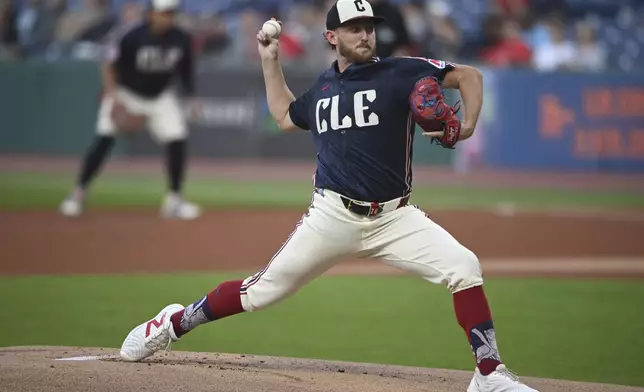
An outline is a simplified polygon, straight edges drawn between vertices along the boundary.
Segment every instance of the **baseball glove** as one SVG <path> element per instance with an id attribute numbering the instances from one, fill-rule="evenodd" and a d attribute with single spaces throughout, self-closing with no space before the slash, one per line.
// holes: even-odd
<path id="1" fill-rule="evenodd" d="M 124 105 L 116 101 L 113 105 L 111 113 L 111 117 L 118 129 L 124 132 L 135 132 L 141 130 L 145 124 L 146 116 L 130 113 Z"/>
<path id="2" fill-rule="evenodd" d="M 453 149 L 459 139 L 461 127 L 461 123 L 456 114 L 460 109 L 460 106 L 450 106 L 446 103 L 442 88 L 436 78 L 432 77 L 426 77 L 417 81 L 409 97 L 409 104 L 413 120 L 426 132 L 442 132 L 441 137 L 435 136 L 431 138 L 431 142 L 438 144 L 445 148 Z"/>

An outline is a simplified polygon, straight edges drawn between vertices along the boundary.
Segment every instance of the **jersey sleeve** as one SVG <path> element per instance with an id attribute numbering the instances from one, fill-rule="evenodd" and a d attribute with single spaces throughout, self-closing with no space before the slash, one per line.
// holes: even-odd
<path id="1" fill-rule="evenodd" d="M 433 76 L 442 84 L 446 75 L 456 67 L 455 64 L 441 60 L 421 57 L 398 57 L 388 61 L 395 61 L 396 79 L 400 81 L 398 84 L 400 94 L 407 97 L 412 90 L 417 81 L 423 78 Z"/>
<path id="2" fill-rule="evenodd" d="M 405 74 L 410 76 L 410 77 L 414 82 L 424 77 L 430 76 L 434 76 L 438 81 L 442 83 L 446 75 L 456 67 L 456 65 L 450 62 L 435 59 L 420 57 L 401 57 L 405 63 L 404 67 L 406 71 Z"/>
<path id="3" fill-rule="evenodd" d="M 289 106 L 289 115 L 292 122 L 298 127 L 304 130 L 310 130 L 311 128 L 309 122 L 309 114 L 311 105 L 312 95 L 311 90 L 309 89 L 301 95 L 296 98 Z"/>

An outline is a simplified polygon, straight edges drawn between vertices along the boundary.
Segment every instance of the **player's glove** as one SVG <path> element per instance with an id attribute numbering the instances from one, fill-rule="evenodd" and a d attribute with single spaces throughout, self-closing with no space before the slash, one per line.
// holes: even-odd
<path id="1" fill-rule="evenodd" d="M 438 136 L 431 137 L 431 143 L 434 143 L 446 148 L 454 149 L 454 145 L 459 141 L 461 130 L 461 122 L 456 115 L 460 108 L 461 107 L 452 107 L 448 106 L 450 114 L 448 115 L 447 119 L 442 122 L 442 127 L 437 130 L 443 133 Z"/>
<path id="2" fill-rule="evenodd" d="M 113 105 L 112 109 L 111 114 L 112 119 L 119 130 L 125 132 L 135 132 L 141 130 L 145 123 L 146 117 L 141 115 L 130 113 L 124 105 L 116 101 Z"/>
<path id="3" fill-rule="evenodd" d="M 461 107 L 452 107 L 445 103 L 445 98 L 440 84 L 436 78 L 432 77 L 426 77 L 417 81 L 409 97 L 409 104 L 413 120 L 426 132 L 440 132 L 440 136 L 435 136 L 431 138 L 431 142 L 441 145 L 443 147 L 453 149 L 459 139 L 461 128 L 461 124 L 456 114 Z"/>

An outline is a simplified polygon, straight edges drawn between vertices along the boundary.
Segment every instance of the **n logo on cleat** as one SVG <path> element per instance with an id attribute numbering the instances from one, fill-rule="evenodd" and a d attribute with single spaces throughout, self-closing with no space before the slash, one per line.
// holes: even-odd
<path id="1" fill-rule="evenodd" d="M 151 328 L 153 326 L 158 329 L 159 328 L 163 325 L 167 313 L 164 313 L 160 320 L 158 321 L 154 319 L 148 322 L 146 326 L 146 331 L 145 335 L 147 338 L 150 334 Z"/>

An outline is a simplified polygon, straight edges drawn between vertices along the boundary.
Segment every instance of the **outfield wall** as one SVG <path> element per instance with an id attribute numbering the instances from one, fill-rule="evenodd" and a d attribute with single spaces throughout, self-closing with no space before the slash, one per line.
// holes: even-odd
<path id="1" fill-rule="evenodd" d="M 489 166 L 502 168 L 566 170 L 612 172 L 644 172 L 644 75 L 630 74 L 603 74 L 599 77 L 593 74 L 540 74 L 529 71 L 494 71 L 486 73 L 484 122 L 485 129 L 482 150 L 484 160 Z"/>
<path id="2" fill-rule="evenodd" d="M 417 133 L 415 148 L 415 164 L 449 164 L 467 156 L 494 168 L 644 172 L 644 76 L 620 74 L 605 75 L 561 74 L 544 75 L 528 71 L 485 70 L 485 101 L 482 119 L 474 138 L 452 152 L 430 144 Z M 0 106 L 3 122 L 0 131 L 0 153 L 34 153 L 50 155 L 80 155 L 92 138 L 100 88 L 98 66 L 90 62 L 0 64 Z M 280 134 L 270 117 L 266 104 L 262 74 L 257 70 L 219 70 L 199 71 L 198 95 L 203 101 L 203 109 L 190 123 L 192 156 L 218 158 L 269 158 L 311 160 L 315 155 L 311 138 L 307 132 L 285 135 Z M 117 154 L 140 156 L 158 154 L 158 148 L 144 132 L 128 136 L 118 146 Z M 304 91 L 317 75 L 311 73 L 286 70 L 287 81 L 296 94 Z M 458 94 L 450 92 L 449 101 L 453 103 L 458 99 Z"/>

